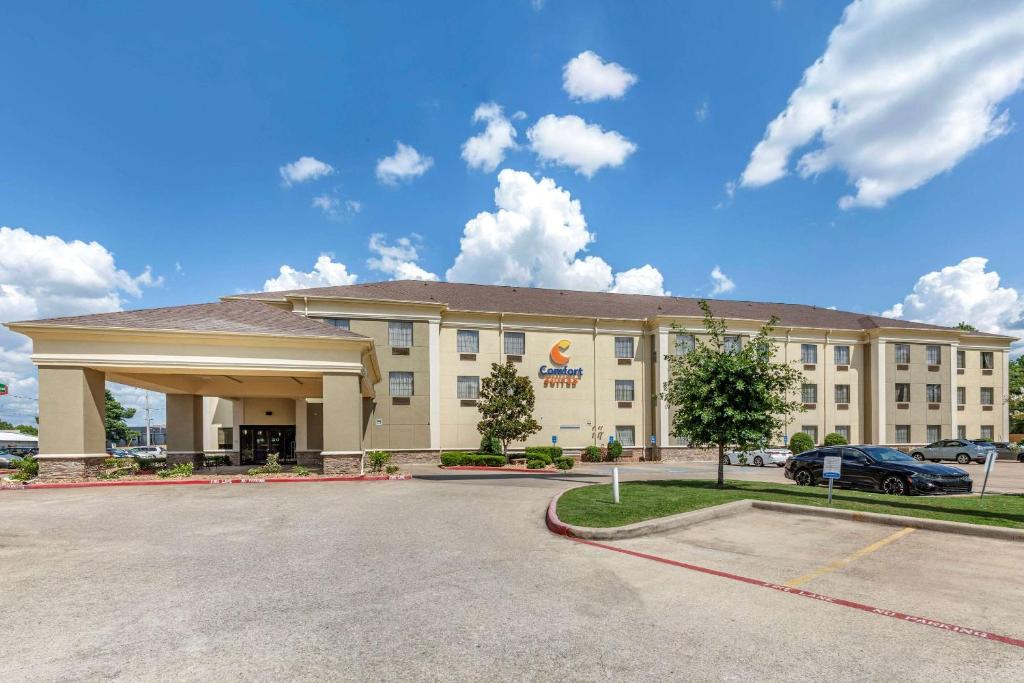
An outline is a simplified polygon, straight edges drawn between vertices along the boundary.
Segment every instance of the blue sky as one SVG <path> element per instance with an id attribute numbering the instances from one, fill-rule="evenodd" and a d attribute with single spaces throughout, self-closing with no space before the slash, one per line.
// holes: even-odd
<path id="1" fill-rule="evenodd" d="M 886 311 L 912 293 L 922 277 L 949 267 L 951 287 L 979 288 L 976 298 L 951 311 L 949 292 L 921 305 L 918 318 L 993 315 L 992 327 L 1009 331 L 1020 321 L 1021 176 L 1024 140 L 1013 116 L 1021 108 L 1019 39 L 993 39 L 985 58 L 937 75 L 884 117 L 835 134 L 838 163 L 806 179 L 797 172 L 798 157 L 831 133 L 820 131 L 794 147 L 785 178 L 743 184 L 752 153 L 844 18 L 845 2 L 773 1 L 638 4 L 526 0 L 464 3 L 22 3 L 5 6 L 0 30 L 5 56 L 0 76 L 0 224 L 38 236 L 99 243 L 130 283 L 108 282 L 84 310 L 181 304 L 262 287 L 284 264 L 305 273 L 324 252 L 364 282 L 391 276 L 368 266 L 370 235 L 419 268 L 443 278 L 457 256 L 465 224 L 481 212 L 494 212 L 498 171 L 507 168 L 549 180 L 579 202 L 590 245 L 567 258 L 601 257 L 616 273 L 649 264 L 662 273 L 664 290 L 683 296 L 711 294 L 715 265 L 735 284 L 721 296 L 807 303 L 870 312 Z M 879 82 L 905 74 L 907 62 L 944 63 L 932 43 L 893 48 L 905 22 L 940 40 L 966 24 L 1013 25 L 1021 19 L 1006 3 L 974 3 L 973 16 L 944 19 L 953 4 L 940 2 L 916 16 L 864 17 L 879 44 L 893 73 L 845 62 L 823 80 L 852 113 L 870 109 L 871 97 L 844 89 L 866 73 Z M 618 165 L 605 165 L 588 177 L 533 150 L 527 131 L 546 115 L 579 117 L 636 145 Z M 889 146 L 949 113 L 939 108 L 995 72 L 1010 83 L 989 93 L 979 141 L 936 152 L 928 142 Z M 881 205 L 839 208 L 840 198 L 855 193 L 850 168 L 890 152 L 909 162 L 885 173 L 912 173 L 946 152 L 955 160 L 916 187 L 885 198 Z M 587 50 L 636 78 L 621 94 L 590 102 L 573 99 L 562 84 L 565 64 Z M 519 143 L 492 172 L 468 167 L 461 146 L 485 127 L 471 120 L 479 104 L 499 104 Z M 374 173 L 379 160 L 394 153 L 399 140 L 433 162 L 424 173 L 389 185 Z M 45 274 L 30 270 L 11 283 L 35 308 L 9 302 L 0 312 L 79 313 L 39 302 L 62 287 L 45 288 Z M 286 187 L 279 169 L 306 155 L 332 167 L 333 173 Z M 956 269 L 970 256 L 989 260 L 965 274 Z M 312 204 L 319 195 L 334 203 L 333 216 Z M 18 344 L 0 338 L 12 354 Z M 994 297 L 1003 308 L 985 309 Z"/>

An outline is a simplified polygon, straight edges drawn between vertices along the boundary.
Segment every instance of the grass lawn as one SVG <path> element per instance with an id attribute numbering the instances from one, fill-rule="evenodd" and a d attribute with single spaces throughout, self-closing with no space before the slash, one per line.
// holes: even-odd
<path id="1" fill-rule="evenodd" d="M 620 505 L 612 504 L 611 485 L 595 485 L 569 490 L 559 500 L 557 511 L 560 520 L 572 525 L 591 527 L 614 527 L 745 499 L 755 499 L 827 507 L 827 487 L 799 487 L 795 485 L 727 480 L 725 488 L 717 489 L 713 480 L 671 480 L 666 481 L 628 482 L 620 485 Z M 975 496 L 957 497 L 898 497 L 875 493 L 835 489 L 832 507 L 861 511 L 891 514 L 1024 529 L 1024 496 L 998 495 L 989 494 L 982 500 Z"/>

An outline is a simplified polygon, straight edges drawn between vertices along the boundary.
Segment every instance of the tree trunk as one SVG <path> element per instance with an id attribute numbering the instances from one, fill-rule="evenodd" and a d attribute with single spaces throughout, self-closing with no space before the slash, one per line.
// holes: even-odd
<path id="1" fill-rule="evenodd" d="M 717 488 L 724 488 L 724 467 L 725 445 L 726 444 L 720 443 L 718 450 Z"/>

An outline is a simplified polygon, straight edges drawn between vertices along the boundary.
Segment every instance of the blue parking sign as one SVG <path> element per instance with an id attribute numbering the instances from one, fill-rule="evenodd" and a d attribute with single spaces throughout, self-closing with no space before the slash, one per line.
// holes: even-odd
<path id="1" fill-rule="evenodd" d="M 551 442 L 552 444 L 556 444 L 557 442 L 557 435 L 552 435 L 551 438 Z"/>

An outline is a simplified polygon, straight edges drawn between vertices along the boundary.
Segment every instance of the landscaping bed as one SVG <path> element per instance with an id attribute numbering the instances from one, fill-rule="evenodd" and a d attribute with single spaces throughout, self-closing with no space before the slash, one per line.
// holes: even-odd
<path id="1" fill-rule="evenodd" d="M 611 486 L 606 484 L 586 486 L 566 491 L 558 501 L 557 516 L 568 525 L 603 528 L 620 526 L 741 500 L 763 500 L 823 507 L 828 507 L 826 489 L 757 482 L 727 481 L 725 488 L 720 489 L 710 480 L 626 482 L 620 485 L 620 505 L 612 502 Z M 1024 496 L 988 494 L 983 499 L 975 495 L 944 497 L 899 497 L 878 493 L 836 490 L 833 495 L 832 508 L 1024 529 Z"/>
<path id="2" fill-rule="evenodd" d="M 552 446 L 550 447 L 528 447 L 522 455 L 514 454 L 509 458 L 503 455 L 491 453 L 454 451 L 442 453 L 440 457 L 442 467 L 447 468 L 500 469 L 518 471 L 525 470 L 532 471 L 555 470 L 563 471 L 572 469 L 575 461 L 570 457 L 564 456 L 560 447 Z"/>

